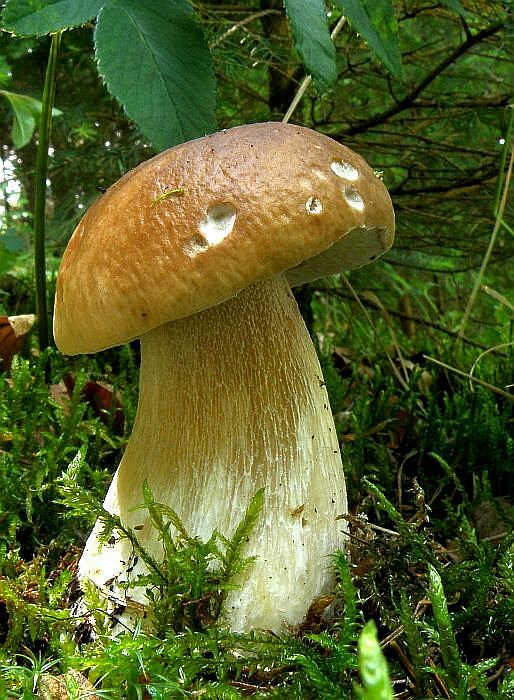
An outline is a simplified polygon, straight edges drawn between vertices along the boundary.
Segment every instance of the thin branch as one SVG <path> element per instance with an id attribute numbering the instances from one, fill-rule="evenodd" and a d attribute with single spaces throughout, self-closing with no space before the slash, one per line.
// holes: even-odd
<path id="1" fill-rule="evenodd" d="M 439 195 L 445 197 L 460 196 L 467 192 L 473 192 L 482 187 L 496 177 L 491 168 L 491 172 L 481 176 L 472 178 L 464 179 L 460 182 L 449 185 L 433 185 L 429 187 L 402 189 L 400 185 L 398 188 L 389 188 L 391 195 L 398 196 Z"/>
<path id="2" fill-rule="evenodd" d="M 387 314 L 405 321 L 410 321 L 425 327 L 430 328 L 452 337 L 457 337 L 457 331 L 453 331 L 438 323 L 426 320 L 426 319 L 387 308 Z M 353 298 L 339 290 L 327 287 L 320 287 L 316 286 L 315 291 L 334 296 L 347 300 Z M 479 349 L 492 351 L 487 346 L 479 342 L 463 336 L 463 342 Z M 375 304 L 369 299 L 361 298 L 362 303 L 373 308 L 377 308 Z M 504 356 L 503 352 L 499 354 Z M 494 351 L 498 351 L 495 347 Z"/>
<path id="3" fill-rule="evenodd" d="M 492 35 L 501 30 L 504 26 L 502 22 L 497 22 L 474 35 L 468 38 L 445 58 L 414 88 L 401 100 L 383 112 L 374 115 L 367 119 L 358 122 L 345 130 L 345 135 L 352 135 L 366 131 L 370 128 L 386 122 L 391 117 L 411 107 L 413 103 L 420 94 L 448 67 L 475 45 Z"/>
<path id="4" fill-rule="evenodd" d="M 265 16 L 272 14 L 281 14 L 278 10 L 272 9 L 268 9 L 254 13 L 235 23 L 227 30 L 212 42 L 210 44 L 209 48 L 212 50 L 216 48 L 231 35 L 244 26 Z"/>
<path id="5" fill-rule="evenodd" d="M 423 354 L 423 358 L 454 373 L 482 386 L 493 392 L 498 394 L 514 402 L 514 395 L 499 388 L 489 383 L 472 376 L 468 373 L 453 367 L 436 359 Z"/>
<path id="6" fill-rule="evenodd" d="M 242 93 L 253 99 L 266 105 L 268 105 L 268 101 L 267 97 L 252 89 L 245 83 L 238 81 L 221 73 L 217 75 L 218 81 L 222 81 L 228 84 L 232 87 L 238 90 Z"/>

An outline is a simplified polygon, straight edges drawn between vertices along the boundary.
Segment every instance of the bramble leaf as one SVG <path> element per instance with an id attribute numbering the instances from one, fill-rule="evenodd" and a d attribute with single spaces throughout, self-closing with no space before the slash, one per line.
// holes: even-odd
<path id="1" fill-rule="evenodd" d="M 355 31 L 359 33 L 369 46 L 376 56 L 394 76 L 398 77 L 402 71 L 397 22 L 393 7 L 392 0 L 336 0 L 335 4 L 346 16 Z"/>
<path id="2" fill-rule="evenodd" d="M 156 148 L 161 150 L 213 131 L 215 127 L 215 81 L 211 58 L 207 45 L 188 2 L 163 3 L 159 0 L 113 0 L 104 6 L 99 14 L 95 36 L 99 70 L 109 90 Z"/>
<path id="3" fill-rule="evenodd" d="M 27 36 L 34 35 L 39 36 L 79 26 L 96 16 L 105 0 L 58 0 L 7 0 L 3 14 L 3 28 L 18 35 Z"/>
<path id="4" fill-rule="evenodd" d="M 335 82 L 337 76 L 334 45 L 331 39 L 328 27 L 324 0 L 285 0 L 285 5 L 297 49 L 307 70 L 312 76 L 317 86 L 323 91 Z"/>

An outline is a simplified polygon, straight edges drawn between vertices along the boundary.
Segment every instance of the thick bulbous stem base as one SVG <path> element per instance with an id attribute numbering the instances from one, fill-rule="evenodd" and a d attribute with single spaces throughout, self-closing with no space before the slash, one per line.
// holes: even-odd
<path id="1" fill-rule="evenodd" d="M 162 547 L 144 511 L 136 507 L 142 503 L 142 484 L 146 480 L 157 502 L 165 503 L 179 515 L 190 535 L 207 539 L 215 529 L 231 538 L 257 489 L 264 488 L 264 507 L 243 555 L 257 558 L 225 598 L 221 621 L 235 631 L 263 628 L 278 632 L 302 622 L 313 600 L 327 592 L 333 583 L 329 555 L 344 546 L 345 536 L 346 489 L 337 437 L 317 355 L 285 278 L 281 276 L 256 284 L 218 306 L 158 328 L 141 338 L 140 403 L 133 432 L 104 504 L 108 511 L 119 514 L 124 525 L 134 529 L 142 546 L 155 557 L 162 557 Z M 120 595 L 117 583 L 144 570 L 140 560 L 135 566 L 128 540 L 121 539 L 99 546 L 97 525 L 89 538 L 80 565 L 80 576 L 91 580 L 109 595 Z M 133 588 L 122 594 L 145 604 L 144 589 Z"/>

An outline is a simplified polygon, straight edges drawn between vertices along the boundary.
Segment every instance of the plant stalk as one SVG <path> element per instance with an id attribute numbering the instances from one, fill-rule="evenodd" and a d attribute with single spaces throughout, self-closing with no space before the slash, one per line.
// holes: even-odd
<path id="1" fill-rule="evenodd" d="M 493 215 L 496 217 L 499 208 L 504 178 L 504 173 L 512 137 L 514 126 L 514 101 L 508 106 L 509 114 L 504 141 L 504 147 L 502 151 L 494 201 L 493 208 Z"/>
<path id="2" fill-rule="evenodd" d="M 52 35 L 43 91 L 36 162 L 35 198 L 34 211 L 34 265 L 39 344 L 41 352 L 49 345 L 48 307 L 46 285 L 45 221 L 48 161 L 48 153 L 52 124 L 52 111 L 54 102 L 56 86 L 56 70 L 62 31 Z"/>
<path id="3" fill-rule="evenodd" d="M 498 234 L 501 228 L 504 210 L 506 205 L 512 174 L 514 167 L 514 146 L 510 147 L 510 159 L 503 185 L 503 192 L 496 214 L 496 219 L 486 252 L 483 259 L 467 304 L 462 319 L 458 334 L 458 341 L 461 341 L 464 334 L 465 328 L 468 322 L 475 302 L 482 284 L 483 279 L 488 265 L 491 258 Z"/>

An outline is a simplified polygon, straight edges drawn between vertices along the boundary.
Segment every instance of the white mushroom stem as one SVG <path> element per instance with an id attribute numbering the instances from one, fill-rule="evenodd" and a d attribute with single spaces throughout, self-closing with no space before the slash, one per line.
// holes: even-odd
<path id="1" fill-rule="evenodd" d="M 330 555 L 345 545 L 345 521 L 338 518 L 347 508 L 345 483 L 337 437 L 318 358 L 285 277 L 281 276 L 251 286 L 225 303 L 155 329 L 141 339 L 140 402 L 133 432 L 105 502 L 106 509 L 120 515 L 124 524 L 135 529 L 142 546 L 158 557 L 162 549 L 142 510 L 134 510 L 142 501 L 142 484 L 146 479 L 156 500 L 173 507 L 191 535 L 208 538 L 215 528 L 230 538 L 259 487 L 265 488 L 264 507 L 245 553 L 257 557 L 238 588 L 228 595 L 223 612 L 224 620 L 234 632 L 260 628 L 279 631 L 302 622 L 313 600 L 329 591 L 332 583 Z M 99 547 L 97 526 L 90 537 L 80 564 L 80 573 L 106 591 L 113 577 L 122 580 L 131 554 L 127 539 Z M 144 591 L 129 589 L 127 595 L 144 603 Z"/>

